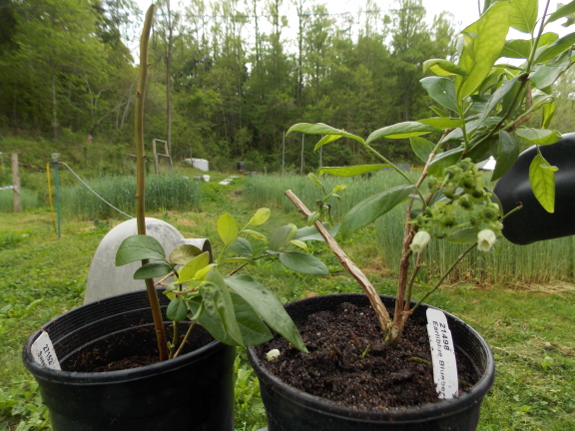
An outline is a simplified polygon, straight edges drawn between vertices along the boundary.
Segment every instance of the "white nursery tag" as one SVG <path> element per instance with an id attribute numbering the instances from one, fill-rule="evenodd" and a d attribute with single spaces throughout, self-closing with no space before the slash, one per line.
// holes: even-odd
<path id="1" fill-rule="evenodd" d="M 31 346 L 31 351 L 35 361 L 45 367 L 50 368 L 56 370 L 61 370 L 61 368 L 54 349 L 53 345 L 47 332 L 42 332 L 42 333 Z"/>
<path id="2" fill-rule="evenodd" d="M 458 379 L 454 345 L 445 314 L 441 311 L 436 309 L 428 308 L 426 312 L 427 320 L 427 329 L 430 342 L 434 379 L 439 397 L 441 399 L 452 399 L 458 392 Z"/>

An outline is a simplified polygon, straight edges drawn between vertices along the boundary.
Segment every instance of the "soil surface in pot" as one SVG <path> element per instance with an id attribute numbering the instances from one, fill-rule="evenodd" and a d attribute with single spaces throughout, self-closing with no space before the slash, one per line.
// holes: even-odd
<path id="1" fill-rule="evenodd" d="M 156 340 L 152 325 L 132 329 L 131 330 L 118 332 L 102 338 L 90 344 L 88 348 L 83 348 L 67 358 L 61 364 L 63 370 L 81 372 L 103 372 L 130 369 L 152 364 L 159 362 Z M 193 330 L 181 353 L 182 354 L 190 352 L 210 343 L 213 339 L 203 328 L 196 325 Z M 187 325 L 180 324 L 179 335 L 180 343 L 183 339 Z M 172 333 L 172 327 L 166 327 L 167 337 L 171 341 Z"/>
<path id="2" fill-rule="evenodd" d="M 398 347 L 392 348 L 382 343 L 382 336 L 375 313 L 371 307 L 359 307 L 350 303 L 341 303 L 335 311 L 322 311 L 308 316 L 306 321 L 297 326 L 310 353 L 306 354 L 296 350 L 282 338 L 277 336 L 269 342 L 257 348 L 257 353 L 264 367 L 284 382 L 307 393 L 333 401 L 341 405 L 367 411 L 374 411 L 392 408 L 422 405 L 439 401 L 433 378 L 430 348 L 425 319 L 413 316 L 409 319 Z M 474 365 L 463 355 L 457 355 L 460 391 L 472 386 L 478 379 Z M 281 356 L 271 361 L 266 360 L 266 353 L 272 349 L 279 349 Z"/>

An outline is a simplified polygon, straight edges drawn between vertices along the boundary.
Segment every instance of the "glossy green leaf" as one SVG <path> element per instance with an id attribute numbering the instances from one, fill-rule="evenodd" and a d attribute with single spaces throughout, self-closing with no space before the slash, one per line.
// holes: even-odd
<path id="1" fill-rule="evenodd" d="M 247 234 L 252 237 L 256 239 L 265 243 L 267 243 L 267 237 L 263 234 L 259 232 L 249 229 L 244 229 L 242 232 L 242 233 Z"/>
<path id="2" fill-rule="evenodd" d="M 203 252 L 203 253 L 195 257 L 189 261 L 182 267 L 178 271 L 178 280 L 180 283 L 184 283 L 190 280 L 196 279 L 197 272 L 207 267 L 210 263 L 210 256 L 208 252 Z"/>
<path id="3" fill-rule="evenodd" d="M 443 59 L 431 59 L 423 62 L 423 72 L 429 70 L 436 75 L 443 77 L 455 75 L 468 75 L 469 72 L 461 67 L 447 60 Z"/>
<path id="4" fill-rule="evenodd" d="M 459 147 L 436 155 L 430 165 L 428 169 L 429 174 L 433 176 L 439 177 L 443 177 L 443 171 L 446 167 L 456 163 L 460 159 L 463 152 L 463 148 Z"/>
<path id="5" fill-rule="evenodd" d="M 323 262 L 317 258 L 311 255 L 297 251 L 286 251 L 281 253 L 280 251 L 279 260 L 283 265 L 292 270 L 297 272 L 314 275 L 328 275 L 329 271 Z"/>
<path id="6" fill-rule="evenodd" d="M 520 150 L 517 138 L 505 131 L 501 131 L 499 134 L 499 141 L 497 147 L 497 161 L 496 166 L 492 174 L 491 180 L 495 181 L 500 178 L 512 168 L 518 158 Z"/>
<path id="7" fill-rule="evenodd" d="M 558 169 L 547 162 L 538 149 L 537 155 L 535 156 L 530 165 L 529 172 L 529 178 L 532 190 L 536 198 L 545 210 L 550 213 L 554 213 L 555 201 L 555 173 Z"/>
<path id="8" fill-rule="evenodd" d="M 406 139 L 415 136 L 419 136 L 431 133 L 439 133 L 442 131 L 435 128 L 419 122 L 404 122 L 379 129 L 370 134 L 365 143 L 369 144 L 375 140 L 382 138 L 393 139 Z"/>
<path id="9" fill-rule="evenodd" d="M 328 167 L 320 168 L 318 172 L 321 176 L 325 174 L 342 177 L 350 177 L 359 175 L 371 172 L 392 166 L 388 164 L 372 164 L 370 165 L 360 165 L 340 167 Z"/>
<path id="10" fill-rule="evenodd" d="M 524 33 L 533 33 L 536 25 L 538 12 L 538 0 L 514 0 L 511 2 L 512 6 L 510 17 L 510 26 Z"/>
<path id="11" fill-rule="evenodd" d="M 134 273 L 133 278 L 142 280 L 143 279 L 152 279 L 158 277 L 162 277 L 170 273 L 172 269 L 170 265 L 169 265 L 164 262 L 150 262 L 144 265 L 143 265 Z"/>
<path id="12" fill-rule="evenodd" d="M 552 120 L 556 110 L 556 105 L 554 101 L 551 101 L 551 102 L 544 105 L 543 108 L 543 118 L 541 128 L 545 129 L 549 127 L 551 120 Z"/>
<path id="13" fill-rule="evenodd" d="M 503 49 L 501 53 L 501 57 L 511 58 L 524 59 L 528 59 L 530 55 L 532 47 L 533 41 L 529 40 L 515 39 L 517 40 L 510 40 L 506 41 Z"/>
<path id="14" fill-rule="evenodd" d="M 490 97 L 484 108 L 479 120 L 479 124 L 482 124 L 489 115 L 492 110 L 496 108 L 496 107 L 507 95 L 511 93 L 515 86 L 517 82 L 517 78 L 513 78 L 513 79 L 505 81 Z"/>
<path id="15" fill-rule="evenodd" d="M 561 76 L 571 65 L 571 55 L 570 51 L 566 51 L 556 58 L 544 65 L 540 65 L 530 77 L 530 81 L 539 89 L 544 89 L 554 83 L 560 75 Z"/>
<path id="16" fill-rule="evenodd" d="M 441 117 L 445 117 L 446 118 L 450 116 L 444 111 L 439 108 L 434 106 L 430 106 L 429 108 L 436 114 Z"/>
<path id="17" fill-rule="evenodd" d="M 229 213 L 224 213 L 218 218 L 217 223 L 217 231 L 220 238 L 224 243 L 225 245 L 229 245 L 233 243 L 237 240 L 238 236 L 238 228 L 237 223 L 233 217 Z"/>
<path id="18" fill-rule="evenodd" d="M 269 246 L 272 251 L 278 251 L 282 248 L 288 245 L 289 243 L 294 237 L 297 232 L 297 227 L 293 224 L 289 224 L 275 230 L 270 237 L 269 242 Z"/>
<path id="19" fill-rule="evenodd" d="M 454 129 L 462 126 L 463 120 L 456 118 L 434 117 L 435 118 L 430 118 L 418 120 L 418 122 L 443 130 L 450 129 Z"/>
<path id="20" fill-rule="evenodd" d="M 178 297 L 175 297 L 170 303 L 167 308 L 166 313 L 166 317 L 170 320 L 176 322 L 182 321 L 186 319 L 188 312 L 188 308 L 185 301 Z"/>
<path id="21" fill-rule="evenodd" d="M 340 232 L 344 238 L 348 237 L 350 234 L 372 222 L 408 198 L 415 187 L 412 185 L 404 185 L 392 188 L 385 191 L 369 197 L 356 205 L 344 216 Z"/>
<path id="22" fill-rule="evenodd" d="M 429 156 L 433 151 L 435 147 L 435 144 L 423 138 L 419 137 L 411 137 L 410 140 L 410 144 L 412 149 L 414 153 L 419 159 L 425 163 L 427 163 Z"/>
<path id="23" fill-rule="evenodd" d="M 555 143 L 561 139 L 561 134 L 557 131 L 553 130 L 545 129 L 523 128 L 521 127 L 515 130 L 515 134 L 523 140 L 528 142 L 532 144 L 541 145 L 547 145 Z"/>
<path id="24" fill-rule="evenodd" d="M 562 37 L 538 53 L 536 57 L 536 63 L 545 63 L 551 60 L 570 48 L 575 44 L 575 33 L 571 33 Z"/>
<path id="25" fill-rule="evenodd" d="M 318 231 L 315 226 L 310 226 L 308 227 L 300 228 L 297 232 L 294 238 L 301 241 L 309 241 L 313 240 L 318 241 L 325 241 L 321 235 Z M 334 227 L 330 229 L 329 223 L 325 222 L 324 221 L 323 226 L 327 229 L 331 236 L 335 238 L 340 228 L 341 224 L 334 225 Z"/>
<path id="26" fill-rule="evenodd" d="M 254 226 L 258 226 L 264 224 L 269 218 L 271 214 L 271 212 L 269 208 L 259 208 L 251 219 L 250 218 L 249 224 Z"/>
<path id="27" fill-rule="evenodd" d="M 243 256 L 252 257 L 253 253 L 253 249 L 250 242 L 247 240 L 243 238 L 238 238 L 234 243 L 230 245 L 230 248 L 235 252 Z"/>
<path id="28" fill-rule="evenodd" d="M 364 141 L 361 137 L 351 134 L 343 130 L 337 129 L 327 125 L 320 123 L 315 124 L 305 123 L 300 123 L 290 127 L 286 135 L 293 132 L 299 132 L 307 134 L 324 135 L 335 135 L 343 137 L 346 137 L 357 140 L 362 143 Z"/>
<path id="29" fill-rule="evenodd" d="M 210 283 L 210 287 L 202 287 L 200 290 L 206 311 L 209 314 L 218 316 L 220 320 L 223 330 L 240 346 L 245 346 L 237 320 L 235 313 L 234 307 L 228 287 L 220 273 L 216 270 L 212 270 L 206 277 L 206 281 Z"/>
<path id="30" fill-rule="evenodd" d="M 117 251 L 115 261 L 115 266 L 121 266 L 129 263 L 146 259 L 150 259 L 163 260 L 165 257 L 165 253 L 163 248 L 159 242 L 154 238 L 148 235 L 134 235 L 125 239 L 121 244 Z"/>
<path id="31" fill-rule="evenodd" d="M 183 265 L 196 256 L 202 253 L 202 250 L 197 247 L 190 244 L 182 244 L 174 248 L 169 257 L 169 261 L 177 265 Z"/>
<path id="32" fill-rule="evenodd" d="M 258 314 L 247 301 L 243 299 L 240 295 L 234 292 L 230 292 L 230 294 L 234 307 L 235 314 L 240 330 L 242 338 L 246 346 L 253 346 L 258 345 L 270 340 L 273 336 L 267 325 L 263 321 Z"/>
<path id="33" fill-rule="evenodd" d="M 426 91 L 427 91 L 431 98 L 442 106 L 454 112 L 458 112 L 458 106 L 454 83 L 451 79 L 439 77 L 425 77 L 419 81 Z"/>
<path id="34" fill-rule="evenodd" d="M 495 62 L 499 57 L 504 46 L 509 27 L 509 17 L 511 13 L 511 3 L 506 1 L 499 1 L 491 6 L 482 16 L 479 20 L 469 26 L 463 31 L 465 42 L 464 48 L 460 57 L 459 66 L 469 71 L 469 75 L 465 77 L 455 75 L 455 86 L 457 96 L 462 99 L 472 94 L 489 74 Z"/>
<path id="35" fill-rule="evenodd" d="M 195 275 L 195 279 L 200 281 L 205 280 L 207 276 L 212 269 L 217 267 L 217 265 L 213 263 L 212 263 L 198 270 Z"/>
<path id="36" fill-rule="evenodd" d="M 575 1 L 572 1 L 566 4 L 565 4 L 558 8 L 555 12 L 551 14 L 545 23 L 545 25 L 558 20 L 567 16 L 575 13 Z"/>
<path id="37" fill-rule="evenodd" d="M 327 135 L 323 137 L 315 144 L 314 151 L 316 151 L 321 147 L 328 144 L 336 141 L 342 138 L 344 136 L 342 135 Z"/>
<path id="38" fill-rule="evenodd" d="M 449 243 L 467 244 L 476 242 L 477 240 L 478 229 L 469 227 L 470 228 L 464 228 L 455 230 L 449 233 L 446 239 Z"/>
<path id="39" fill-rule="evenodd" d="M 294 245 L 294 246 L 307 251 L 308 249 L 306 243 L 300 240 L 294 239 L 293 238 L 290 242 L 290 244 Z"/>
<path id="40" fill-rule="evenodd" d="M 225 282 L 230 288 L 244 299 L 257 312 L 273 331 L 277 332 L 298 349 L 307 352 L 307 350 L 295 325 L 287 313 L 279 300 L 268 290 L 248 275 L 237 275 L 225 278 Z"/>

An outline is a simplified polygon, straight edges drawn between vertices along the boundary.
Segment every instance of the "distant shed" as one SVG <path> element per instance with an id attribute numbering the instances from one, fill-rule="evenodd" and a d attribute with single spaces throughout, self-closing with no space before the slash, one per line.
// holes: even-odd
<path id="1" fill-rule="evenodd" d="M 209 164 L 208 160 L 204 159 L 192 158 L 188 158 L 184 160 L 193 167 L 199 169 L 203 171 L 209 171 Z"/>

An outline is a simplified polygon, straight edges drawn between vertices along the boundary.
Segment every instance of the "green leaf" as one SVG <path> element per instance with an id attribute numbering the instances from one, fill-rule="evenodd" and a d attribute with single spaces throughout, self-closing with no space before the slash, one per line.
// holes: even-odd
<path id="1" fill-rule="evenodd" d="M 549 213 L 554 213 L 555 199 L 555 173 L 558 169 L 547 162 L 538 149 L 537 154 L 531 162 L 529 172 L 529 178 L 532 190 L 535 196 L 544 209 Z"/>
<path id="2" fill-rule="evenodd" d="M 429 108 L 436 114 L 441 117 L 448 118 L 449 116 L 446 112 L 434 106 L 430 106 Z"/>
<path id="3" fill-rule="evenodd" d="M 321 235 L 318 231 L 315 226 L 308 226 L 310 227 L 305 227 L 298 230 L 294 238 L 301 241 L 309 241 L 313 240 L 318 241 L 325 241 Z M 329 223 L 325 222 L 324 221 L 323 225 L 328 231 L 332 237 L 335 237 L 337 234 L 341 225 L 342 224 L 338 224 L 331 228 L 330 229 Z"/>
<path id="4" fill-rule="evenodd" d="M 441 59 L 431 59 L 423 62 L 423 70 L 424 74 L 427 70 L 429 70 L 436 75 L 443 77 L 455 75 L 462 75 L 464 76 L 469 74 L 469 72 L 461 67 L 447 60 Z"/>
<path id="5" fill-rule="evenodd" d="M 299 248 L 307 251 L 308 249 L 306 243 L 300 240 L 294 239 L 292 239 L 289 243 Z"/>
<path id="6" fill-rule="evenodd" d="M 228 286 L 250 304 L 253 309 L 259 314 L 271 329 L 281 335 L 295 347 L 301 351 L 308 352 L 295 325 L 278 299 L 268 290 L 248 275 L 235 275 L 224 279 Z"/>
<path id="7" fill-rule="evenodd" d="M 419 81 L 423 87 L 428 93 L 431 98 L 442 106 L 454 112 L 458 112 L 457 101 L 454 82 L 451 79 L 439 77 L 425 77 Z"/>
<path id="8" fill-rule="evenodd" d="M 506 41 L 503 49 L 501 53 L 501 57 L 511 58 L 524 59 L 528 59 L 530 56 L 533 40 L 527 40 L 518 39 L 514 40 L 510 40 Z"/>
<path id="9" fill-rule="evenodd" d="M 258 226 L 264 224 L 269 218 L 271 214 L 271 213 L 270 209 L 266 208 L 261 208 L 256 211 L 256 213 L 252 217 L 249 222 L 250 225 Z"/>
<path id="10" fill-rule="evenodd" d="M 346 177 L 350 177 L 359 175 L 389 167 L 392 165 L 386 164 L 372 164 L 370 165 L 362 165 L 339 167 L 328 167 L 320 168 L 318 171 L 320 175 L 326 174 L 335 176 Z"/>
<path id="11" fill-rule="evenodd" d="M 436 177 L 443 177 L 443 170 L 448 166 L 455 164 L 460 158 L 464 150 L 462 147 L 460 147 L 436 155 L 430 165 L 428 169 L 429 174 Z"/>
<path id="12" fill-rule="evenodd" d="M 317 142 L 314 148 L 314 151 L 327 144 L 331 143 L 340 139 L 344 136 L 341 135 L 326 135 Z"/>
<path id="13" fill-rule="evenodd" d="M 544 49 L 537 53 L 536 60 L 535 58 L 536 63 L 546 63 L 559 55 L 568 49 L 572 47 L 575 42 L 575 33 L 571 33 L 562 37 Z"/>
<path id="14" fill-rule="evenodd" d="M 316 175 L 312 173 L 309 173 L 307 176 L 312 182 L 313 183 L 325 193 L 325 189 L 323 184 L 322 183 Z"/>
<path id="15" fill-rule="evenodd" d="M 286 135 L 295 132 L 299 132 L 308 134 L 323 135 L 334 135 L 351 138 L 363 143 L 364 141 L 361 137 L 351 134 L 343 130 L 337 129 L 322 123 L 313 124 L 307 123 L 301 123 L 293 125 L 287 132 Z"/>
<path id="16" fill-rule="evenodd" d="M 170 320 L 176 322 L 182 321 L 186 319 L 188 312 L 188 308 L 185 301 L 178 297 L 175 297 L 170 303 L 167 308 L 166 313 L 166 317 Z"/>
<path id="17" fill-rule="evenodd" d="M 460 57 L 459 66 L 469 71 L 469 75 L 465 77 L 456 75 L 455 80 L 456 93 L 459 99 L 464 99 L 473 93 L 490 73 L 495 62 L 499 57 L 504 46 L 509 27 L 509 17 L 511 13 L 511 3 L 506 1 L 500 1 L 495 3 L 483 14 L 479 20 L 469 26 L 463 31 L 465 43 L 464 48 Z"/>
<path id="18" fill-rule="evenodd" d="M 148 259 L 152 259 L 161 260 L 165 259 L 165 253 L 163 248 L 159 242 L 153 237 L 146 235 L 134 235 L 125 239 L 121 244 L 116 254 L 115 265 L 120 266 L 133 262 Z"/>
<path id="19" fill-rule="evenodd" d="M 287 251 L 285 252 L 281 252 L 279 256 L 279 261 L 288 268 L 297 272 L 314 275 L 328 275 L 329 271 L 323 262 L 317 258 L 311 255 L 297 251 Z"/>
<path id="20" fill-rule="evenodd" d="M 395 139 L 406 139 L 410 137 L 424 135 L 430 133 L 438 133 L 442 131 L 436 128 L 417 122 L 404 122 L 379 129 L 370 134 L 365 143 L 368 144 L 380 138 Z"/>
<path id="21" fill-rule="evenodd" d="M 423 138 L 419 137 L 411 137 L 410 140 L 411 147 L 414 153 L 419 159 L 425 163 L 427 163 L 429 156 L 433 151 L 435 147 L 435 144 Z"/>
<path id="22" fill-rule="evenodd" d="M 144 265 L 143 265 L 134 273 L 133 278 L 136 279 L 152 279 L 156 277 L 160 277 L 164 276 L 172 271 L 172 267 L 164 262 L 150 262 Z"/>
<path id="23" fill-rule="evenodd" d="M 253 249 L 250 242 L 243 238 L 238 238 L 234 243 L 230 245 L 230 248 L 235 252 L 243 256 L 252 257 L 253 255 Z"/>
<path id="24" fill-rule="evenodd" d="M 272 251 L 278 251 L 282 248 L 288 245 L 289 243 L 294 237 L 297 232 L 297 228 L 294 224 L 290 224 L 286 225 L 275 230 L 272 234 L 269 240 L 269 246 Z"/>
<path id="25" fill-rule="evenodd" d="M 446 238 L 447 242 L 453 243 L 464 244 L 477 242 L 477 236 L 479 231 L 477 228 L 473 228 L 464 228 L 452 231 Z"/>
<path id="26" fill-rule="evenodd" d="M 497 148 L 497 161 L 496 166 L 492 174 L 491 180 L 495 181 L 500 178 L 512 168 L 516 161 L 519 155 L 519 144 L 516 138 L 512 135 L 505 131 L 501 131 L 499 134 L 499 140 Z"/>
<path id="27" fill-rule="evenodd" d="M 246 346 L 251 346 L 258 345 L 270 340 L 273 336 L 267 325 L 265 324 L 257 313 L 246 300 L 245 300 L 238 294 L 234 292 L 230 292 L 234 308 L 235 315 L 239 326 L 242 338 Z"/>
<path id="28" fill-rule="evenodd" d="M 558 8 L 555 12 L 551 14 L 545 23 L 545 26 L 550 23 L 558 20 L 574 13 L 575 13 L 575 1 L 572 1 Z"/>
<path id="29" fill-rule="evenodd" d="M 543 108 L 543 118 L 541 128 L 545 129 L 548 128 L 556 110 L 556 105 L 553 100 L 551 102 L 544 105 Z"/>
<path id="30" fill-rule="evenodd" d="M 207 276 L 212 269 L 217 267 L 217 265 L 212 263 L 197 271 L 195 275 L 195 279 L 200 281 L 205 280 Z"/>
<path id="31" fill-rule="evenodd" d="M 464 122 L 463 120 L 457 118 L 433 117 L 435 118 L 430 118 L 418 120 L 417 121 L 442 130 L 449 129 L 454 129 L 458 127 L 461 127 Z"/>
<path id="32" fill-rule="evenodd" d="M 199 279 L 195 276 L 197 276 L 197 272 L 205 268 L 209 265 L 210 261 L 210 257 L 209 252 L 203 252 L 203 253 L 195 257 L 186 263 L 183 267 L 178 270 L 178 280 L 180 283 L 184 283 L 190 280 Z"/>
<path id="33" fill-rule="evenodd" d="M 202 251 L 197 247 L 190 244 L 182 244 L 173 249 L 173 250 L 170 254 L 169 259 L 173 264 L 180 265 L 184 265 L 190 260 L 194 257 L 202 253 Z"/>
<path id="34" fill-rule="evenodd" d="M 233 243 L 237 240 L 238 236 L 238 228 L 237 223 L 233 217 L 227 213 L 223 213 L 219 218 L 217 222 L 217 229 L 219 237 L 223 241 L 225 245 L 229 245 Z"/>
<path id="35" fill-rule="evenodd" d="M 512 8 L 510 16 L 510 26 L 524 33 L 533 33 L 536 25 L 538 12 L 538 0 L 514 0 L 511 2 Z"/>
<path id="36" fill-rule="evenodd" d="M 217 270 L 213 270 L 206 276 L 206 281 L 210 283 L 210 287 L 202 287 L 200 290 L 206 311 L 212 315 L 218 314 L 223 330 L 240 346 L 245 346 L 235 314 L 234 306 L 231 297 L 230 293 L 224 279 Z"/>
<path id="37" fill-rule="evenodd" d="M 267 243 L 267 237 L 263 234 L 259 232 L 249 229 L 245 229 L 241 231 L 243 232 L 241 233 L 247 234 L 252 237 L 265 243 Z"/>
<path id="38" fill-rule="evenodd" d="M 515 132 L 521 139 L 535 145 L 546 145 L 555 143 L 561 139 L 561 135 L 558 131 L 546 129 L 541 129 L 525 128 L 519 127 Z"/>
<path id="39" fill-rule="evenodd" d="M 565 51 L 564 53 L 546 64 L 538 66 L 535 72 L 530 77 L 530 81 L 539 89 L 544 89 L 554 83 L 561 74 L 571 66 L 571 55 L 570 51 Z"/>
<path id="40" fill-rule="evenodd" d="M 518 82 L 517 77 L 506 81 L 490 96 L 489 100 L 485 106 L 479 120 L 479 124 L 482 124 L 488 116 L 491 111 L 513 90 L 515 85 Z"/>
<path id="41" fill-rule="evenodd" d="M 344 216 L 341 228 L 341 233 L 344 238 L 348 237 L 352 233 L 370 223 L 395 207 L 409 197 L 409 196 L 416 186 L 412 185 L 404 185 L 392 188 L 363 200 L 355 206 Z"/>

